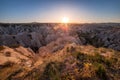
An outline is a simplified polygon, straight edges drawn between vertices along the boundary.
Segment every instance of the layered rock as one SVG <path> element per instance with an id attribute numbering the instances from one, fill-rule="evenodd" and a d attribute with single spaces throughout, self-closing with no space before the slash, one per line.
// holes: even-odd
<path id="1" fill-rule="evenodd" d="M 81 29 L 81 28 L 77 30 L 78 35 L 80 39 L 85 43 L 83 44 L 89 44 L 93 45 L 97 47 L 102 47 L 111 48 L 117 50 L 119 50 L 120 52 L 120 36 L 119 38 L 120 32 L 120 25 L 116 25 L 118 24 L 111 26 L 109 25 L 105 26 L 107 25 L 102 25 L 101 27 L 101 24 L 97 24 L 97 25 L 88 26 L 90 25 L 86 26 L 83 26 L 85 27 Z"/>
<path id="2" fill-rule="evenodd" d="M 20 46 L 28 47 L 32 48 L 35 52 L 38 51 L 39 48 L 59 39 L 60 38 L 68 37 L 75 38 L 76 41 L 80 44 L 89 44 L 93 45 L 97 47 L 102 47 L 111 48 L 116 50 L 120 50 L 120 36 L 119 38 L 120 32 L 120 24 L 109 23 L 103 24 L 69 24 L 67 26 L 63 24 L 48 24 L 31 23 L 27 24 L 0 24 L 0 45 L 4 45 L 12 47 L 13 46 L 22 45 Z M 69 39 L 68 40 L 69 42 Z"/>

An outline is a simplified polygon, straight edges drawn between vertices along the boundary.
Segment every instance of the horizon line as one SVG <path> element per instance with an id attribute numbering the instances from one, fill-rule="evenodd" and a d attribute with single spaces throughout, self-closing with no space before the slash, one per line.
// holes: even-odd
<path id="1" fill-rule="evenodd" d="M 120 23 L 120 22 L 70 22 L 66 23 L 58 22 L 0 22 L 1 25 L 1 23 L 6 24 L 21 24 L 34 23 L 39 23 L 50 24 L 48 23 L 55 24 L 87 24 L 100 23 Z"/>

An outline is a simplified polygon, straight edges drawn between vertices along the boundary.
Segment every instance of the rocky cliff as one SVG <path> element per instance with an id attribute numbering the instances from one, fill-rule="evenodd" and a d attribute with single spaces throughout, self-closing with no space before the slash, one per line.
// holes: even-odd
<path id="1" fill-rule="evenodd" d="M 120 36 L 119 38 L 120 32 L 120 24 L 111 24 L 113 23 L 105 24 L 68 24 L 67 27 L 63 24 L 53 24 L 45 23 L 47 24 L 33 23 L 26 24 L 28 23 L 24 24 L 0 24 L 0 45 L 15 46 L 20 45 L 25 47 L 29 47 L 33 49 L 35 51 L 37 51 L 39 48 L 59 39 L 60 38 L 69 37 L 68 41 L 74 38 L 74 41 L 79 44 L 89 44 L 93 45 L 97 47 L 104 47 L 111 48 L 116 50 L 120 50 Z"/>

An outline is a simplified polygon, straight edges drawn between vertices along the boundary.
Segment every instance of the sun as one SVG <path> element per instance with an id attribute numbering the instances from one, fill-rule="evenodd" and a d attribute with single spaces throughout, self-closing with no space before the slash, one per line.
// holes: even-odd
<path id="1" fill-rule="evenodd" d="M 67 17 L 63 17 L 62 19 L 62 23 L 68 23 L 69 22 L 69 18 Z"/>

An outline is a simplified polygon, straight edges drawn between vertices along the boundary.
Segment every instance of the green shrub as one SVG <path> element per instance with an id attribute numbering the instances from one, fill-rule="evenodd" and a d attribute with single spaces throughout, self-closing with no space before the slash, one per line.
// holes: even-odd
<path id="1" fill-rule="evenodd" d="M 118 60 L 117 58 L 111 58 L 109 59 L 105 59 L 105 61 L 104 61 L 107 66 L 109 67 L 115 64 Z"/>
<path id="2" fill-rule="evenodd" d="M 108 80 L 108 78 L 106 74 L 106 70 L 104 66 L 105 65 L 99 64 L 101 63 L 97 63 L 94 65 L 96 69 L 96 74 L 100 79 L 104 80 Z"/>
<path id="3" fill-rule="evenodd" d="M 51 62 L 49 63 L 48 63 L 44 71 L 42 78 L 50 80 L 60 80 L 60 75 L 61 67 L 62 69 L 61 63 L 57 62 Z"/>
<path id="4" fill-rule="evenodd" d="M 79 60 L 84 61 L 86 59 L 86 55 L 84 53 L 78 52 L 74 52 L 76 53 L 72 53 L 72 56 L 78 59 Z"/>
<path id="5" fill-rule="evenodd" d="M 105 61 L 103 60 L 106 59 L 102 56 L 98 54 L 98 53 L 93 56 L 94 55 L 88 55 L 80 52 L 76 52 L 72 54 L 74 57 L 81 61 L 93 62 L 97 62 L 101 63 Z"/>

